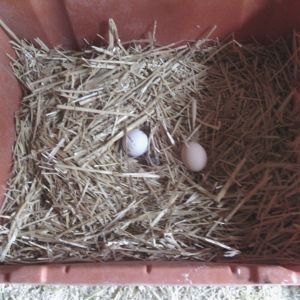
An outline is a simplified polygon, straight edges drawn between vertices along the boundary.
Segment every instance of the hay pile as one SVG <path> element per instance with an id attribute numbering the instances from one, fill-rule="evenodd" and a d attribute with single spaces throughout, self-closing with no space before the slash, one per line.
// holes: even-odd
<path id="1" fill-rule="evenodd" d="M 294 103 L 295 85 L 299 70 L 299 36 L 294 33 L 292 47 L 285 39 L 279 39 L 266 46 L 257 43 L 242 45 L 233 39 L 223 42 L 206 39 L 190 44 L 156 47 L 154 34 L 147 40 L 121 44 L 114 23 L 110 21 L 109 43 L 106 47 L 89 46 L 82 52 L 48 48 L 38 39 L 39 48 L 24 40 L 15 39 L 12 45 L 18 57 L 12 60 L 13 71 L 25 90 L 20 112 L 16 115 L 16 142 L 13 154 L 14 166 L 0 218 L 1 261 L 8 263 L 17 262 L 84 261 L 142 259 L 194 259 L 204 261 L 221 261 L 230 257 L 234 261 L 293 261 L 300 256 L 300 190 L 299 164 L 294 142 L 299 133 L 299 116 Z M 202 173 L 190 173 L 182 164 L 179 154 L 180 146 L 187 141 L 198 141 L 207 149 L 209 164 Z M 146 155 L 137 159 L 128 157 L 122 149 L 120 141 L 126 132 L 134 128 L 142 128 L 148 135 L 151 141 Z"/>

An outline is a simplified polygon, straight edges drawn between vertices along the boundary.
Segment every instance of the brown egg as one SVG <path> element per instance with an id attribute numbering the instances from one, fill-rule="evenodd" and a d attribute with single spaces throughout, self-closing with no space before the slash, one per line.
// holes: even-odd
<path id="1" fill-rule="evenodd" d="M 190 142 L 188 143 L 183 145 L 181 151 L 181 158 L 184 164 L 187 169 L 194 172 L 198 172 L 204 169 L 207 163 L 207 155 L 205 149 L 199 144 L 195 142 Z"/>

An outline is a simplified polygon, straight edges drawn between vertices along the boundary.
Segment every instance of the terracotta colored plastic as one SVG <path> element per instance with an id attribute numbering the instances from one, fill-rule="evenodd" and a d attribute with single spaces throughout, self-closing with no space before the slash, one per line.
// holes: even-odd
<path id="1" fill-rule="evenodd" d="M 192 262 L 165 262 L 153 263 L 131 262 L 115 262 L 117 263 L 77 264 L 65 265 L 61 264 L 21 266 L 2 266 L 0 269 L 0 282 L 29 283 L 46 283 L 57 284 L 61 283 L 70 284 L 134 284 L 138 283 L 151 284 L 253 284 L 261 283 L 284 284 L 299 284 L 300 280 L 300 267 L 290 267 L 255 265 L 224 265 L 214 264 L 208 265 Z"/>
<path id="2" fill-rule="evenodd" d="M 163 44 L 200 38 L 215 25 L 217 26 L 213 37 L 223 37 L 234 32 L 237 38 L 246 39 L 253 35 L 258 39 L 266 40 L 266 36 L 276 37 L 288 33 L 293 29 L 300 30 L 300 0 L 150 0 L 0 0 L 0 17 L 19 37 L 31 40 L 39 36 L 48 46 L 60 45 L 70 48 L 81 48 L 84 44 L 83 38 L 93 42 L 99 41 L 98 33 L 106 38 L 108 18 L 112 17 L 117 24 L 120 36 L 123 41 L 141 38 L 153 28 L 154 21 L 157 21 L 157 42 Z M 293 266 L 268 265 L 204 264 L 196 262 L 164 262 L 150 263 L 142 262 L 84 263 L 65 265 L 28 265 L 0 266 L 0 282 L 54 283 L 127 284 L 145 283 L 150 284 L 228 284 L 267 283 L 300 284 L 300 261 L 295 261 Z M 14 139 L 14 126 L 13 115 L 17 108 L 21 98 L 21 89 L 11 71 L 6 53 L 13 55 L 6 34 L 0 29 L 0 200 L 2 197 L 11 166 L 11 156 Z"/>

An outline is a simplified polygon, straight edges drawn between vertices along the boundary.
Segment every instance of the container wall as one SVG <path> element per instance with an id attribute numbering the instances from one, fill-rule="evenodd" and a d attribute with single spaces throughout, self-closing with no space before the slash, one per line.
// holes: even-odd
<path id="1" fill-rule="evenodd" d="M 121 39 L 128 40 L 140 38 L 153 28 L 154 21 L 157 21 L 157 41 L 164 44 L 184 40 L 199 38 L 215 25 L 217 26 L 214 36 L 221 37 L 233 32 L 239 37 L 245 38 L 254 35 L 259 38 L 269 35 L 274 36 L 288 32 L 293 28 L 300 28 L 300 0 L 232 0 L 228 1 L 218 0 L 162 0 L 158 1 L 148 0 L 84 0 L 4 0 L 0 0 L 0 16 L 19 36 L 29 39 L 39 37 L 51 46 L 61 44 L 68 47 L 82 46 L 84 37 L 93 42 L 98 32 L 105 37 L 107 30 L 107 18 L 114 18 L 118 26 Z"/>
<path id="2" fill-rule="evenodd" d="M 3 194 L 5 191 L 5 187 L 7 179 L 8 178 L 11 166 L 11 158 L 14 139 L 14 112 L 17 110 L 21 95 L 21 90 L 16 79 L 12 73 L 7 55 L 8 52 L 13 57 L 13 52 L 9 44 L 9 40 L 5 33 L 0 28 L 0 166 L 1 164 L 0 173 L 0 205 L 3 198 Z"/>
<path id="3" fill-rule="evenodd" d="M 285 267 L 277 266 L 251 265 L 226 265 L 212 264 L 208 265 L 192 262 L 168 262 L 154 263 L 132 262 L 120 262 L 118 263 L 88 264 L 78 264 L 62 265 L 62 264 L 27 266 L 4 266 L 0 268 L 0 282 L 28 283 L 75 284 L 134 284 L 138 283 L 149 284 L 255 284 L 262 283 L 275 284 L 300 284 L 300 267 L 290 266 Z"/>

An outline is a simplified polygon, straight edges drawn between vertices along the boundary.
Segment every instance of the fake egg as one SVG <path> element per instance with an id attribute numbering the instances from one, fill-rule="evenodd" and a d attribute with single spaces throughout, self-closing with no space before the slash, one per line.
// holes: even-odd
<path id="1" fill-rule="evenodd" d="M 204 169 L 207 163 L 207 154 L 204 148 L 199 144 L 195 142 L 190 142 L 183 145 L 181 151 L 181 158 L 184 164 L 187 169 L 194 172 L 198 172 Z"/>
<path id="2" fill-rule="evenodd" d="M 129 131 L 125 137 L 123 139 L 123 150 L 127 152 L 129 156 L 134 157 L 138 157 L 142 155 L 147 151 L 148 145 L 148 138 L 146 134 L 142 131 L 138 129 L 134 129 L 130 131 Z"/>

